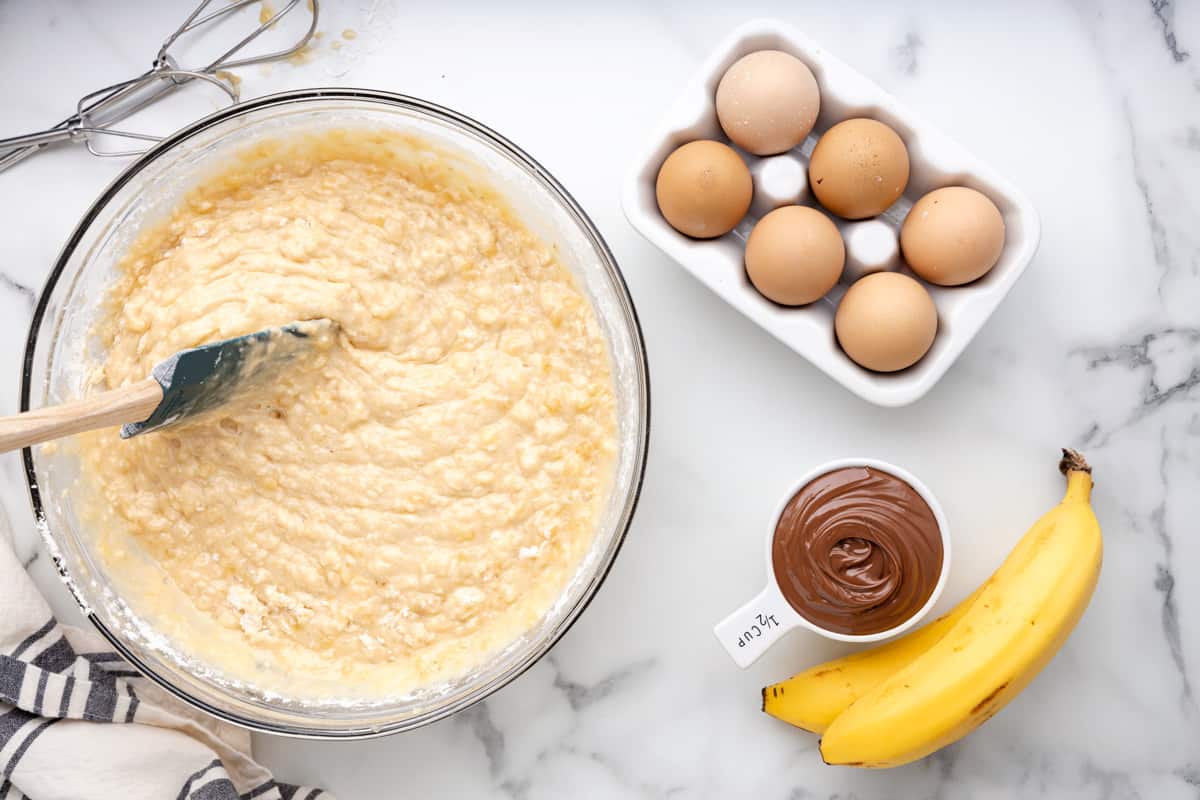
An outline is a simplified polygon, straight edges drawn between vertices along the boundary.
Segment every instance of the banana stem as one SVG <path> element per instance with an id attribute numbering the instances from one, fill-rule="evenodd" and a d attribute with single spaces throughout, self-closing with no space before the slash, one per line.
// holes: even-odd
<path id="1" fill-rule="evenodd" d="M 1075 450 L 1068 448 L 1063 448 L 1059 468 L 1065 476 L 1072 472 L 1081 471 L 1090 474 L 1092 469 L 1082 454 Z"/>
<path id="2" fill-rule="evenodd" d="M 1075 501 L 1089 502 L 1093 484 L 1091 467 L 1080 453 L 1072 449 L 1064 448 L 1059 466 L 1060 471 L 1069 479 L 1064 502 Z"/>

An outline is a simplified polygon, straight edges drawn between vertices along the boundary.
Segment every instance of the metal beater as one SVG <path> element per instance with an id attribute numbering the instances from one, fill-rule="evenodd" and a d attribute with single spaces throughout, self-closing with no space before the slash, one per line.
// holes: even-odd
<path id="1" fill-rule="evenodd" d="M 299 40 L 290 47 L 254 57 L 235 58 L 252 42 L 300 5 L 303 0 L 287 0 L 278 11 L 270 12 L 264 0 L 235 0 L 214 10 L 205 12 L 215 0 L 202 0 L 187 18 L 162 44 L 150 69 L 138 76 L 87 94 L 80 98 L 72 115 L 53 127 L 45 130 L 0 140 L 0 172 L 52 144 L 69 141 L 83 141 L 94 156 L 126 156 L 139 154 L 143 149 L 108 151 L 97 149 L 94 137 L 101 135 L 151 142 L 158 141 L 161 137 L 113 128 L 121 121 L 193 80 L 205 81 L 221 89 L 232 104 L 239 100 L 238 86 L 227 70 L 286 58 L 302 50 L 315 36 L 319 13 L 319 0 L 306 0 L 306 6 L 311 12 L 311 22 Z M 170 51 L 182 37 L 246 7 L 262 2 L 264 10 L 257 27 L 210 63 L 195 69 L 182 69 Z"/>

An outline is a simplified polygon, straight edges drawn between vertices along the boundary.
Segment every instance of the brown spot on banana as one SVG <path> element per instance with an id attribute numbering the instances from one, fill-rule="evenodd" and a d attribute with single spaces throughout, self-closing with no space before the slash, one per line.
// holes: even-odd
<path id="1" fill-rule="evenodd" d="M 1007 687 L 1010 682 L 1006 681 L 993 690 L 972 708 L 970 713 L 972 716 L 978 714 L 1002 693 Z"/>

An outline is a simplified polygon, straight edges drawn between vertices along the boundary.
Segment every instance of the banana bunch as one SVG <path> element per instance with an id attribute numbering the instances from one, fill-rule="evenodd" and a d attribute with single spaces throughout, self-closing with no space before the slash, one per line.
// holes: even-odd
<path id="1" fill-rule="evenodd" d="M 1014 698 L 1054 656 L 1078 621 L 1091 598 L 1101 567 L 1102 545 L 1100 526 L 1090 507 L 1091 469 L 1078 453 L 1065 449 L 1060 467 L 1068 482 L 1065 498 L 1026 533 L 1002 565 L 977 591 L 946 615 L 894 642 L 820 665 L 763 690 L 763 711 L 784 721 L 821 735 L 820 752 L 828 764 L 880 768 L 899 766 L 924 757 L 972 732 Z"/>

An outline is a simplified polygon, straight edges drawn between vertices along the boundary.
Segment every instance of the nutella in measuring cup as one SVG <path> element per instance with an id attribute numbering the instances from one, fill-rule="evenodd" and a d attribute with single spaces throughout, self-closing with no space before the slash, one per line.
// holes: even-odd
<path id="1" fill-rule="evenodd" d="M 717 637 L 740 666 L 748 666 L 786 631 L 799 626 L 842 641 L 869 642 L 897 635 L 917 623 L 935 603 L 947 578 L 950 550 L 945 518 L 930 491 L 914 477 L 898 467 L 871 459 L 848 459 L 824 465 L 805 475 L 787 495 L 772 518 L 772 528 L 767 543 L 768 585 L 756 598 L 714 628 Z"/>

